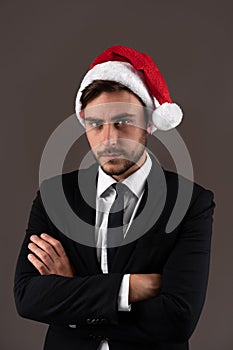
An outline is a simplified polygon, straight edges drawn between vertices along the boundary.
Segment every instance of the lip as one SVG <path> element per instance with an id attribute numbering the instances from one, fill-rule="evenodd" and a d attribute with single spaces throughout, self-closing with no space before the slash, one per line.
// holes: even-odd
<path id="1" fill-rule="evenodd" d="M 118 158 L 122 155 L 120 154 L 105 154 L 101 156 L 104 156 L 102 157 L 109 158 Z"/>

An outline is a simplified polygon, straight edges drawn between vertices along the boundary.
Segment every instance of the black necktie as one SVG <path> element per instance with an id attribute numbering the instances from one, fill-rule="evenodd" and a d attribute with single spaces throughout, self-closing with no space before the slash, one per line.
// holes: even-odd
<path id="1" fill-rule="evenodd" d="M 119 182 L 112 185 L 112 186 L 116 191 L 116 197 L 111 207 L 109 214 L 108 220 L 107 243 L 108 268 L 109 272 L 111 270 L 112 264 L 119 245 L 120 245 L 124 237 L 123 232 L 123 225 L 124 203 L 124 193 L 128 190 L 127 186 Z"/>

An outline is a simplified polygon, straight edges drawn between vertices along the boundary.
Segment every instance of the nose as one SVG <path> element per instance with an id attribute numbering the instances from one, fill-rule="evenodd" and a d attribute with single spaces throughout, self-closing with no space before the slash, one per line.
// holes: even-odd
<path id="1" fill-rule="evenodd" d="M 104 141 L 108 141 L 112 144 L 116 143 L 117 140 L 119 136 L 119 132 L 115 126 L 114 123 L 107 123 L 103 125 L 103 135 Z"/>

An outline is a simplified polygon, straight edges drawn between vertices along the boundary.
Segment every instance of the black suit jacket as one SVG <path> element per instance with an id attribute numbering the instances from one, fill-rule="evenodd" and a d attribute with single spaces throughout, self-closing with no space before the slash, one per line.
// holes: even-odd
<path id="1" fill-rule="evenodd" d="M 49 324 L 44 350 L 59 350 L 96 349 L 102 339 L 108 339 L 110 350 L 142 349 L 155 350 L 188 350 L 188 340 L 196 327 L 204 302 L 208 279 L 213 212 L 215 205 L 212 192 L 172 172 L 162 169 L 162 178 L 158 171 L 157 163 L 153 160 L 153 164 L 142 200 L 137 213 L 137 221 L 133 223 L 127 234 L 125 244 L 119 247 L 110 273 L 104 275 L 97 260 L 95 247 L 80 243 L 76 233 L 84 229 L 88 242 L 94 237 L 96 181 L 97 164 L 85 170 L 78 170 L 62 175 L 62 182 L 66 199 L 75 214 L 90 225 L 69 227 L 67 215 L 58 204 L 59 200 L 56 196 L 59 176 L 44 181 L 33 202 L 25 237 L 18 258 L 15 275 L 14 289 L 15 301 L 18 313 L 23 317 Z M 39 234 L 45 231 L 60 241 L 76 270 L 77 276 L 72 278 L 55 275 L 41 275 L 27 259 L 29 238 L 31 234 Z M 131 312 L 118 312 L 118 295 L 122 279 L 125 273 L 162 273 L 162 288 L 159 295 L 150 299 L 132 304 Z M 165 233 L 167 223 L 175 206 L 178 189 L 182 185 L 183 189 L 193 185 L 193 190 L 190 203 L 182 220 L 170 233 Z M 42 186 L 45 194 L 52 193 L 52 213 L 47 213 L 41 197 Z M 83 198 L 78 181 L 78 173 L 87 185 L 87 198 Z M 163 212 L 157 209 L 162 202 Z M 166 190 L 162 189 L 165 182 Z M 139 232 L 146 232 L 142 236 Z"/>

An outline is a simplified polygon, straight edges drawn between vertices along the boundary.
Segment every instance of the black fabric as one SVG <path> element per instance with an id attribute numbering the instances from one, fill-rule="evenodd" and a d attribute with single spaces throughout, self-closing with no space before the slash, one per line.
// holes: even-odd
<path id="1" fill-rule="evenodd" d="M 120 182 L 110 185 L 116 190 L 116 196 L 114 201 L 110 209 L 108 220 L 107 244 L 108 267 L 108 271 L 111 271 L 112 264 L 117 251 L 119 246 L 123 240 L 124 236 L 123 235 L 123 227 L 124 205 L 124 195 L 127 190 L 127 186 Z"/>
<path id="2" fill-rule="evenodd" d="M 196 326 L 204 304 L 206 294 L 209 268 L 213 213 L 215 205 L 213 193 L 194 183 L 191 201 L 181 222 L 169 235 L 165 230 L 175 204 L 179 185 L 189 185 L 190 181 L 172 172 L 163 170 L 163 175 L 166 182 L 165 205 L 158 219 L 153 223 L 160 195 L 160 181 L 157 181 L 158 173 L 158 165 L 153 159 L 153 165 L 147 181 L 146 189 L 138 210 L 142 210 L 130 227 L 127 233 L 127 243 L 119 247 L 115 256 L 111 272 L 104 275 L 97 259 L 95 246 L 84 245 L 77 235 L 83 228 L 77 226 L 75 232 L 60 232 L 46 212 L 39 190 L 33 203 L 24 240 L 17 259 L 14 284 L 14 295 L 17 311 L 23 317 L 49 325 L 44 346 L 44 350 L 96 350 L 102 339 L 108 339 L 110 350 L 188 350 L 188 341 Z M 51 274 L 42 277 L 28 259 L 30 235 L 46 232 L 61 242 L 76 272 L 76 276 L 71 278 Z M 95 212 L 94 208 L 96 192 L 96 174 L 98 166 L 73 172 L 63 175 L 63 186 L 66 197 L 76 215 L 89 223 L 95 223 Z M 152 273 L 162 273 L 162 288 L 158 296 L 133 304 L 130 312 L 118 312 L 118 297 L 123 275 L 128 274 Z M 79 187 L 78 176 L 82 177 L 88 185 L 89 196 L 86 202 Z M 66 217 L 57 207 L 56 199 L 54 199 L 54 211 L 62 222 L 66 222 Z M 56 177 L 43 182 L 47 194 L 54 185 Z M 94 237 L 95 226 L 85 233 Z M 135 238 L 134 234 L 138 230 L 144 233 L 140 236 Z M 71 329 L 70 325 L 77 325 Z"/>

